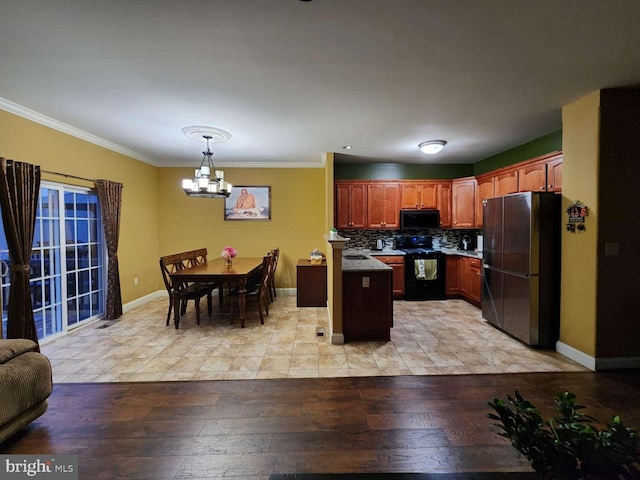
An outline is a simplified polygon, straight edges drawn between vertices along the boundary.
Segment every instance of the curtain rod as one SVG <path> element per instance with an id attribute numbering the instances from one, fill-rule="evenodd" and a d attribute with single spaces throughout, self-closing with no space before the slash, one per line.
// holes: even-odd
<path id="1" fill-rule="evenodd" d="M 70 178 L 86 181 L 97 183 L 97 180 L 68 174 L 51 171 L 43 170 L 41 170 L 42 173 L 51 174 L 65 177 Z"/>

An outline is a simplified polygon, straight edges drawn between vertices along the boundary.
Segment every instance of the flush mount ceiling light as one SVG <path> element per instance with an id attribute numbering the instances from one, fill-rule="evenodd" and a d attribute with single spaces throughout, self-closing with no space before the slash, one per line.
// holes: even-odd
<path id="1" fill-rule="evenodd" d="M 432 140 L 423 142 L 418 145 L 422 152 L 426 154 L 435 154 L 439 152 L 443 149 L 447 142 L 443 140 Z"/>
<path id="2" fill-rule="evenodd" d="M 209 144 L 212 140 L 220 142 L 228 140 L 231 135 L 221 130 L 208 127 L 186 127 L 182 129 L 183 133 L 190 138 L 195 139 L 198 133 L 202 134 L 201 138 L 205 140 L 207 145 L 206 150 L 202 152 L 203 156 L 200 167 L 195 170 L 195 174 L 193 179 L 182 179 L 182 187 L 186 194 L 193 197 L 208 198 L 228 198 L 230 194 L 232 186 L 224 180 L 224 172 L 220 170 L 216 170 L 212 158 L 213 152 L 211 152 Z"/>

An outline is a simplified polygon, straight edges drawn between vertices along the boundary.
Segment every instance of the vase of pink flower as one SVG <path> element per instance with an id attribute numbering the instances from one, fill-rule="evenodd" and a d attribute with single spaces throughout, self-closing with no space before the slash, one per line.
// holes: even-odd
<path id="1" fill-rule="evenodd" d="M 225 260 L 225 265 L 230 266 L 232 265 L 232 259 L 237 255 L 237 251 L 232 247 L 230 246 L 226 246 L 221 253 L 221 257 Z"/>

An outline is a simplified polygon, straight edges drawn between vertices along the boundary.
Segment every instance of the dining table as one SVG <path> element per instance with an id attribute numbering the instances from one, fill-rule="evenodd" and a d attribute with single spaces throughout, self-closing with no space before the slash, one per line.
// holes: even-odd
<path id="1" fill-rule="evenodd" d="M 263 267 L 263 257 L 235 257 L 229 265 L 223 258 L 215 258 L 204 263 L 174 272 L 170 274 L 172 285 L 172 297 L 175 328 L 178 329 L 180 318 L 180 303 L 179 288 L 182 283 L 204 283 L 213 282 L 218 284 L 220 289 L 226 283 L 235 284 L 238 290 L 240 328 L 244 328 L 246 313 L 246 289 L 249 279 L 259 273 Z"/>

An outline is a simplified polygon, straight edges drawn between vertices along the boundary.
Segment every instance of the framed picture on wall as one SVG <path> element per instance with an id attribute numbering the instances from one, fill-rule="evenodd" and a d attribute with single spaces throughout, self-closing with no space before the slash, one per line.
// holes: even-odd
<path id="1" fill-rule="evenodd" d="M 224 220 L 237 220 L 241 221 L 256 220 L 269 221 L 271 218 L 271 186 L 238 186 L 234 185 L 229 197 L 225 199 Z"/>

